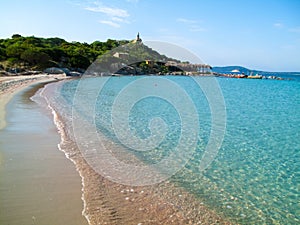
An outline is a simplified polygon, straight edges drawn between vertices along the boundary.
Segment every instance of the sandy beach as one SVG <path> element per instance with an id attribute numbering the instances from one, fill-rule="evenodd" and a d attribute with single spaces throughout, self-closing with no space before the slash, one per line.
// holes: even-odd
<path id="1" fill-rule="evenodd" d="M 36 84 L 38 83 L 55 81 L 58 79 L 65 79 L 65 75 L 64 74 L 58 75 L 53 75 L 42 74 L 38 75 L 16 76 L 4 76 L 0 77 L 0 130 L 4 128 L 6 125 L 6 119 L 5 121 L 6 112 L 5 108 L 7 104 L 13 97 L 18 92 L 32 84 Z M 0 151 L 0 166 L 2 162 L 2 156 Z"/>
<path id="2" fill-rule="evenodd" d="M 46 109 L 43 109 L 29 98 L 46 83 L 66 78 L 62 75 L 51 76 L 42 74 L 40 75 L 21 77 L 1 77 L 1 127 L 0 134 L 1 138 L 0 145 L 1 162 L 0 167 L 0 224 L 79 224 L 87 224 L 86 220 L 82 214 L 83 204 L 81 197 L 81 179 L 74 166 L 57 147 L 60 141 L 60 137 L 54 124 L 51 115 Z"/>
<path id="3" fill-rule="evenodd" d="M 65 74 L 58 75 L 54 75 L 40 74 L 41 75 L 37 75 L 15 76 L 8 76 L 0 77 L 0 129 L 4 128 L 6 124 L 5 119 L 5 107 L 7 103 L 11 100 L 14 95 L 15 94 L 25 88 L 32 84 L 36 84 L 38 83 L 55 81 L 59 79 L 64 79 L 66 78 Z"/>

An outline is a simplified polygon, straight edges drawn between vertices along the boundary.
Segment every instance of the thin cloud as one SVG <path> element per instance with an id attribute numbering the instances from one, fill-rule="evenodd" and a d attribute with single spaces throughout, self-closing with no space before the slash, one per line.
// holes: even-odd
<path id="1" fill-rule="evenodd" d="M 189 31 L 194 32 L 202 32 L 206 30 L 205 28 L 204 28 L 199 25 L 199 21 L 183 18 L 177 18 L 176 21 L 178 22 L 186 25 Z"/>
<path id="2" fill-rule="evenodd" d="M 199 22 L 195 20 L 193 20 L 183 18 L 179 18 L 175 21 L 188 24 L 195 24 Z"/>
<path id="3" fill-rule="evenodd" d="M 287 31 L 295 33 L 300 33 L 300 27 L 293 27 L 295 28 L 291 28 Z"/>
<path id="4" fill-rule="evenodd" d="M 120 26 L 119 24 L 112 21 L 106 20 L 102 20 L 98 22 L 104 24 L 117 28 L 121 27 Z"/>
<path id="5" fill-rule="evenodd" d="M 126 0 L 127 2 L 134 3 L 138 3 L 140 1 L 138 0 Z"/>
<path id="6" fill-rule="evenodd" d="M 129 17 L 129 15 L 127 11 L 123 9 L 118 8 L 114 8 L 99 6 L 95 7 L 86 7 L 85 9 L 89 11 L 96 12 L 98 12 L 106 14 L 107 16 L 114 17 Z"/>
<path id="7" fill-rule="evenodd" d="M 274 23 L 273 26 L 277 28 L 283 28 L 284 25 L 281 23 Z"/>
<path id="8" fill-rule="evenodd" d="M 129 21 L 125 19 L 118 17 L 112 17 L 111 20 L 116 22 L 125 23 L 129 23 Z"/>
<path id="9" fill-rule="evenodd" d="M 122 23 L 128 23 L 130 22 L 126 19 L 131 16 L 130 15 L 127 10 L 119 8 L 114 7 L 110 7 L 106 5 L 104 5 L 100 2 L 94 2 L 92 6 L 85 6 L 84 8 L 85 10 L 93 12 L 102 14 L 103 20 L 100 20 L 99 22 L 113 27 L 118 28 L 120 27 Z"/>
<path id="10" fill-rule="evenodd" d="M 296 27 L 289 28 L 287 27 L 285 28 L 285 27 L 284 24 L 280 23 L 275 23 L 274 22 L 273 27 L 280 29 L 284 28 L 286 29 L 283 30 L 293 33 L 300 33 L 300 26 Z"/>
<path id="11" fill-rule="evenodd" d="M 206 29 L 201 27 L 191 27 L 189 30 L 192 32 L 201 32 L 206 31 Z"/>

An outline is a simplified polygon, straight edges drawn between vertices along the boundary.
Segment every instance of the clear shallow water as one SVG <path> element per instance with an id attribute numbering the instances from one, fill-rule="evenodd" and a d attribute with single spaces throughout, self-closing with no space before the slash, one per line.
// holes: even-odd
<path id="1" fill-rule="evenodd" d="M 219 82 L 225 98 L 227 111 L 227 127 L 224 141 L 216 159 L 209 169 L 201 177 L 196 171 L 197 160 L 193 161 L 190 170 L 182 171 L 181 175 L 177 182 L 184 180 L 186 187 L 197 195 L 202 196 L 212 205 L 218 208 L 226 215 L 241 223 L 294 224 L 299 223 L 299 160 L 300 142 L 299 138 L 300 132 L 299 124 L 300 120 L 300 85 L 296 82 L 264 81 L 225 79 L 220 79 Z"/>
<path id="2" fill-rule="evenodd" d="M 193 158 L 187 163 L 183 169 L 169 179 L 195 195 L 197 201 L 203 202 L 234 222 L 245 224 L 299 224 L 299 202 L 300 164 L 299 160 L 300 144 L 300 82 L 294 81 L 230 79 L 218 78 L 226 105 L 227 118 L 226 131 L 223 143 L 215 160 L 205 172 L 199 172 L 199 164 L 209 137 L 211 125 L 211 116 L 207 100 L 195 82 L 190 77 L 166 77 L 183 88 L 193 101 L 199 116 L 199 140 Z M 143 139 L 151 134 L 148 125 L 150 118 L 159 117 L 164 120 L 169 129 L 165 138 L 158 147 L 151 151 L 143 152 L 126 149 L 145 163 L 156 163 L 170 153 L 171 149 L 177 144 L 180 133 L 180 118 L 175 108 L 167 101 L 152 97 L 139 100 L 131 109 L 129 116 L 129 122 L 131 131 Z M 89 121 L 95 121 L 98 130 L 115 142 L 120 143 L 112 127 L 111 114 L 113 103 L 123 88 L 132 82 L 143 77 L 115 77 L 108 81 L 96 100 L 89 98 L 90 94 L 86 93 L 85 104 L 92 103 L 95 107 L 95 118 L 91 118 L 85 113 L 85 109 L 76 109 Z M 78 80 L 64 83 L 59 94 L 63 97 L 60 101 L 58 96 L 54 97 L 56 102 L 64 103 L 56 108 L 62 112 L 70 109 L 78 81 Z M 92 78 L 86 81 L 92 90 L 97 90 L 97 79 L 103 78 Z M 164 89 L 159 92 L 168 92 L 172 90 Z"/>

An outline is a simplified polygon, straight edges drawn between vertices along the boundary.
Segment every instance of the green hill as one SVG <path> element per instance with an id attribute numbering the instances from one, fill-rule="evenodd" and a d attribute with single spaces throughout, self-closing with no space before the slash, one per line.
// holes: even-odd
<path id="1" fill-rule="evenodd" d="M 41 70 L 51 66 L 60 67 L 65 67 L 74 70 L 84 70 L 100 55 L 102 55 L 108 51 L 121 45 L 129 43 L 127 40 L 115 40 L 109 39 L 105 42 L 96 41 L 90 44 L 77 42 L 68 42 L 63 39 L 55 37 L 56 38 L 43 38 L 31 36 L 27 38 L 17 34 L 12 36 L 12 38 L 4 39 L 0 39 L 0 67 L 5 70 L 8 70 L 12 68 L 17 68 L 21 70 L 34 69 Z"/>
<path id="2" fill-rule="evenodd" d="M 43 38 L 31 36 L 26 37 L 16 34 L 7 39 L 0 39 L 0 69 L 16 73 L 28 70 L 43 70 L 49 67 L 67 68 L 70 70 L 84 72 L 91 64 L 97 60 L 97 65 L 101 67 L 99 71 L 112 72 L 116 72 L 124 66 L 130 66 L 135 68 L 135 73 L 156 73 L 166 71 L 166 68 L 156 63 L 155 65 L 148 65 L 144 60 L 153 61 L 178 61 L 162 55 L 140 42 L 135 42 L 127 40 L 115 40 L 109 39 L 105 42 L 95 41 L 92 44 L 76 42 L 68 42 L 65 40 L 57 37 L 51 38 Z"/>

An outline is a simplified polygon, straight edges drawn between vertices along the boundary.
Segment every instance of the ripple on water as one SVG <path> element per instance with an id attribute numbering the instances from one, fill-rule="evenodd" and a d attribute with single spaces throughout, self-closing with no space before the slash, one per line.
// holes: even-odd
<path id="1" fill-rule="evenodd" d="M 218 79 L 225 99 L 227 112 L 227 128 L 224 141 L 216 159 L 205 172 L 199 172 L 199 164 L 209 137 L 211 116 L 207 111 L 209 107 L 201 97 L 193 85 L 182 77 L 171 79 L 186 88 L 187 92 L 196 103 L 196 107 L 199 113 L 201 128 L 199 132 L 200 139 L 193 157 L 184 168 L 170 179 L 171 183 L 151 189 L 138 190 L 157 197 L 163 193 L 166 199 L 173 204 L 172 218 L 182 216 L 174 208 L 183 208 L 191 220 L 195 214 L 195 207 L 204 204 L 233 221 L 243 224 L 296 224 L 299 220 L 299 177 L 300 123 L 300 82 L 278 82 L 266 80 L 252 80 Z M 166 118 L 166 123 L 172 127 L 171 132 L 161 146 L 153 151 L 146 154 L 136 153 L 135 157 L 148 162 L 158 162 L 177 143 L 180 130 L 180 120 L 174 109 L 164 104 L 167 102 L 157 102 L 153 99 L 147 99 L 146 103 L 141 102 L 132 110 L 131 123 L 137 133 L 144 137 L 149 134 L 149 129 L 145 126 L 153 115 Z M 130 82 L 131 78 L 121 78 L 116 79 L 117 83 L 103 92 L 105 98 L 99 98 L 96 107 L 96 121 L 99 131 L 117 143 L 116 136 L 112 130 L 110 113 L 112 103 L 121 88 Z M 66 103 L 71 102 L 78 81 L 65 82 L 60 93 Z M 122 194 L 122 201 L 117 197 L 111 197 L 117 201 L 129 203 L 144 201 L 150 204 L 151 200 L 137 197 L 122 189 L 117 192 Z M 182 202 L 186 194 L 179 193 L 175 197 L 173 192 L 177 192 L 176 186 L 193 195 L 193 201 L 189 197 L 187 202 Z M 139 206 L 133 210 L 147 212 L 146 207 Z M 156 205 L 152 210 L 159 210 L 164 207 Z M 107 209 L 112 215 L 116 215 L 113 210 Z M 68 104 L 64 104 L 63 108 L 68 110 Z M 110 201 L 111 199 L 102 199 L 101 201 Z M 122 213 L 115 218 L 123 217 Z M 154 107 L 157 103 L 161 107 Z M 65 113 L 66 118 L 71 116 Z M 64 109 L 59 109 L 63 114 Z M 112 196 L 118 195 L 111 192 Z M 135 188 L 132 194 L 136 193 Z M 199 99 L 204 102 L 199 103 Z M 73 132 L 69 132 L 71 137 Z"/>

